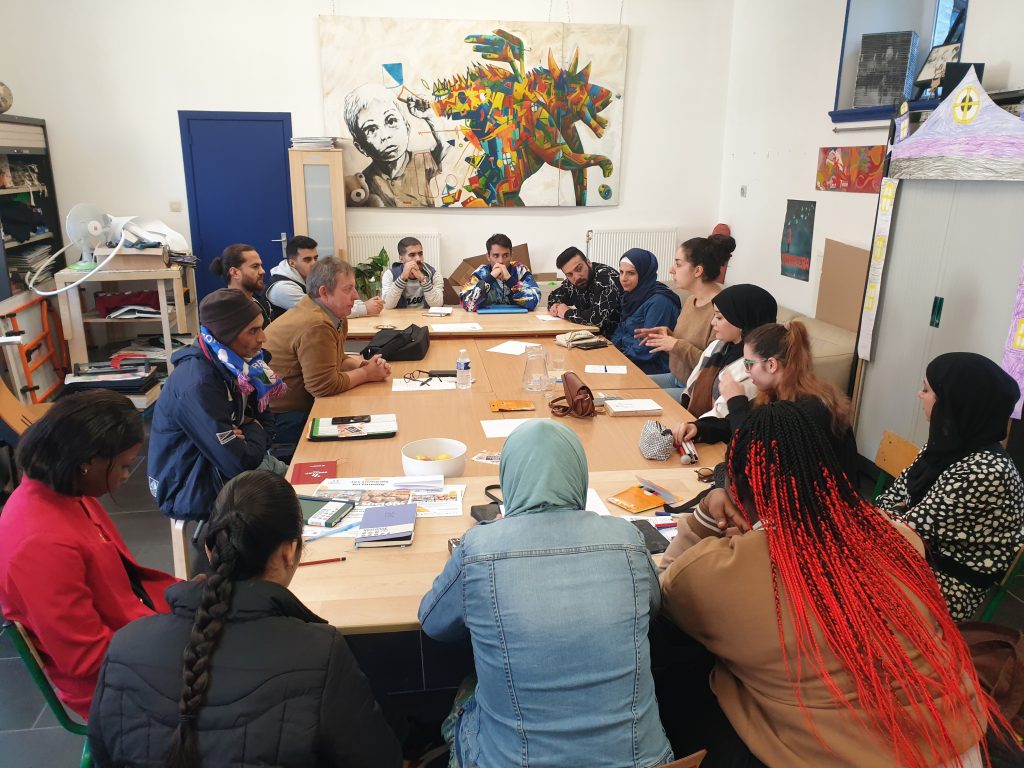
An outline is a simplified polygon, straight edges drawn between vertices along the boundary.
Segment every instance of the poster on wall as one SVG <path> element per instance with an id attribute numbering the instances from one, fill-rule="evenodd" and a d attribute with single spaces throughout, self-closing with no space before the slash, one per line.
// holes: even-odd
<path id="1" fill-rule="evenodd" d="M 1004 350 L 1002 365 L 1003 369 L 1015 379 L 1021 389 L 1022 395 L 1018 400 L 1012 414 L 1012 419 L 1020 419 L 1022 411 L 1022 401 L 1024 401 L 1024 264 L 1022 264 L 1019 276 L 1013 317 L 1010 326 Z"/>
<path id="2" fill-rule="evenodd" d="M 601 206 L 618 204 L 628 26 L 540 22 L 375 18 L 323 16 L 319 19 L 325 134 L 343 137 L 347 205 L 375 207 L 435 207 Z"/>
<path id="3" fill-rule="evenodd" d="M 828 191 L 853 192 L 879 194 L 886 148 L 882 145 L 868 146 L 823 147 L 819 149 L 816 179 L 816 189 Z"/>
<path id="4" fill-rule="evenodd" d="M 913 135 L 893 146 L 889 172 L 894 178 L 1014 181 L 1024 181 L 1024 122 L 993 102 L 978 80 L 975 70 L 972 66 L 966 76 L 935 109 L 921 127 Z"/>
<path id="5" fill-rule="evenodd" d="M 873 238 L 862 312 L 858 345 L 858 357 L 869 362 L 871 358 L 873 331 L 875 325 L 893 212 L 899 180 L 885 177 L 882 181 L 876 216 L 876 223 Z"/>
<path id="6" fill-rule="evenodd" d="M 788 200 L 781 241 L 781 275 L 808 282 L 809 275 L 816 203 L 814 201 Z"/>

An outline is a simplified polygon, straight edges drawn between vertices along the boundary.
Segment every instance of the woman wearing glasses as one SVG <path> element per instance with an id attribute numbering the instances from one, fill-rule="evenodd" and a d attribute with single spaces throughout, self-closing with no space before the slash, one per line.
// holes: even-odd
<path id="1" fill-rule="evenodd" d="M 851 406 L 848 398 L 832 385 L 814 374 L 808 333 L 805 326 L 796 320 L 786 324 L 769 323 L 752 330 L 744 339 L 742 363 L 750 382 L 756 389 L 756 397 L 749 399 L 747 387 L 735 380 L 728 370 L 722 373 L 719 388 L 727 409 L 727 416 L 709 415 L 677 427 L 677 439 L 688 439 L 706 443 L 727 442 L 748 417 L 755 407 L 780 400 L 789 401 L 807 401 L 807 411 L 826 432 L 841 466 L 851 479 L 856 477 L 858 457 L 855 439 L 851 426 Z"/>
<path id="2" fill-rule="evenodd" d="M 713 341 L 707 346 L 689 377 L 681 402 L 692 413 L 704 416 L 724 417 L 728 415 L 728 405 L 720 389 L 725 370 L 730 366 L 735 366 L 743 356 L 743 341 L 750 332 L 763 324 L 775 322 L 777 310 L 776 300 L 765 289 L 749 284 L 742 284 L 724 288 L 713 300 L 714 310 L 712 317 Z M 747 396 L 752 398 L 757 394 L 753 384 L 747 381 Z M 682 424 L 676 431 L 676 438 L 680 438 Z"/>

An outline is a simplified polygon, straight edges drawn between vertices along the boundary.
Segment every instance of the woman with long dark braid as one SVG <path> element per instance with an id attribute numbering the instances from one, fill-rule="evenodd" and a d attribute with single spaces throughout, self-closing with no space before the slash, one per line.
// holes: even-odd
<path id="1" fill-rule="evenodd" d="M 801 402 L 780 401 L 755 409 L 732 441 L 728 466 L 733 495 L 761 525 L 739 536 L 705 539 L 678 558 L 662 576 L 663 607 L 676 624 L 705 645 L 718 659 L 710 681 L 725 718 L 704 732 L 711 748 L 705 765 L 814 767 L 825 765 L 888 766 L 981 766 L 980 744 L 988 721 L 1004 724 L 989 698 L 980 691 L 970 655 L 950 616 L 916 534 L 861 499 L 840 467 L 824 429 Z"/>
<path id="2" fill-rule="evenodd" d="M 401 750 L 341 634 L 312 613 L 287 589 L 301 557 L 302 515 L 292 486 L 273 472 L 256 470 L 243 473 L 227 483 L 216 500 L 205 541 L 211 562 L 211 574 L 168 589 L 167 598 L 173 613 L 158 621 L 138 620 L 115 635 L 102 669 L 90 715 L 90 741 L 97 766 L 165 764 L 169 768 L 191 768 L 235 765 L 318 766 L 377 768 L 401 765 Z"/>

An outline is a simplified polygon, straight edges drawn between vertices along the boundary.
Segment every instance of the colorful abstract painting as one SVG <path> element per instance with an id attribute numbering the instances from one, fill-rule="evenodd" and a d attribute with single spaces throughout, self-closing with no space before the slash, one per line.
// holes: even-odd
<path id="1" fill-rule="evenodd" d="M 812 201 L 788 200 L 781 242 L 781 275 L 809 282 L 809 275 L 816 203 Z"/>
<path id="2" fill-rule="evenodd" d="M 890 175 L 897 178 L 964 180 L 1024 181 L 1024 122 L 994 103 L 983 88 L 972 66 L 964 78 L 936 108 L 921 127 L 907 139 L 895 145 L 891 154 Z"/>
<path id="3" fill-rule="evenodd" d="M 628 28 L 620 25 L 601 25 L 453 20 L 344 17 L 320 17 L 325 133 L 343 137 L 348 206 L 401 207 L 595 206 L 617 204 Z"/>
<path id="4" fill-rule="evenodd" d="M 867 146 L 824 147 L 819 149 L 816 182 L 817 190 L 879 194 L 881 184 L 885 154 L 885 145 Z"/>

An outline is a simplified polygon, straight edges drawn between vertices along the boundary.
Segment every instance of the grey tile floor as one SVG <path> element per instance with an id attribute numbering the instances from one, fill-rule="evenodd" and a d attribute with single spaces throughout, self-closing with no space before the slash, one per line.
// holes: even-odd
<path id="1" fill-rule="evenodd" d="M 65 731 L 53 716 L 7 637 L 0 635 L 0 768 L 69 768 L 79 765 L 84 738 Z M 144 458 L 133 471 L 129 480 L 113 497 L 109 496 L 100 499 L 124 537 L 130 550 L 141 564 L 170 572 L 173 568 L 167 519 L 159 513 L 148 490 Z"/>

